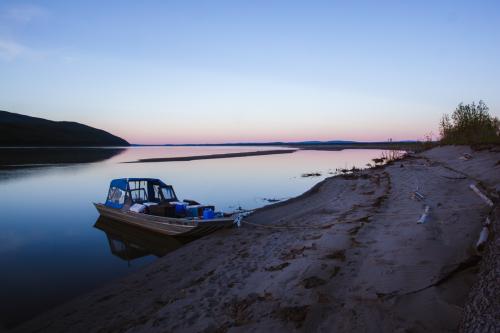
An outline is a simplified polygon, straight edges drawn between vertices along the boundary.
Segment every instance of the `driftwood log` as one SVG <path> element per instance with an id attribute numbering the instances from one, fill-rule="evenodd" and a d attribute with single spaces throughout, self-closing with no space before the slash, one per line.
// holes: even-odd
<path id="1" fill-rule="evenodd" d="M 489 218 L 488 216 L 483 224 L 483 227 L 480 233 L 479 238 L 476 244 L 476 251 L 481 252 L 486 244 L 489 238 L 489 230 L 491 227 L 491 222 Z"/>
<path id="2" fill-rule="evenodd" d="M 500 208 L 497 204 L 492 214 L 490 229 L 492 231 L 489 236 L 481 263 L 478 275 L 469 295 L 469 298 L 464 308 L 464 312 L 459 331 L 462 332 L 500 332 Z"/>
<path id="3" fill-rule="evenodd" d="M 471 184 L 469 187 L 485 202 L 488 206 L 493 207 L 494 205 L 492 201 L 484 194 L 481 192 L 475 184 Z"/>
<path id="4" fill-rule="evenodd" d="M 420 218 L 417 222 L 418 224 L 422 224 L 426 223 L 426 220 L 430 212 L 430 206 L 426 205 L 423 213 Z"/>

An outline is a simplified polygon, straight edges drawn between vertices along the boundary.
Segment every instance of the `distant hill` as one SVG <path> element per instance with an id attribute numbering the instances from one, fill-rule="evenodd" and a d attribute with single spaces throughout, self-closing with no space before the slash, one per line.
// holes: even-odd
<path id="1" fill-rule="evenodd" d="M 264 142 L 251 142 L 229 143 L 203 143 L 181 144 L 162 144 L 158 145 L 154 144 L 132 144 L 132 146 L 202 146 L 294 146 L 298 147 L 305 146 L 330 146 L 332 145 L 343 146 L 360 145 L 358 146 L 376 145 L 395 146 L 393 145 L 404 144 L 417 143 L 418 141 L 414 140 L 392 141 L 374 141 L 370 142 L 360 141 L 332 140 L 328 141 L 286 141 Z"/>
<path id="2" fill-rule="evenodd" d="M 61 121 L 53 121 L 0 110 L 0 146 L 95 146 L 129 146 L 129 143 L 125 140 L 100 129 L 95 128 L 75 122 Z"/>

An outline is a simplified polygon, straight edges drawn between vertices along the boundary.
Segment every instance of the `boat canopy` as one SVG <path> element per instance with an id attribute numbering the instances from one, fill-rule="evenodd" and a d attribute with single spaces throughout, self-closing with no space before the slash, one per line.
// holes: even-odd
<path id="1" fill-rule="evenodd" d="M 173 189 L 172 186 L 166 184 L 159 179 L 149 178 L 121 178 L 112 180 L 110 184 L 108 195 L 105 205 L 114 208 L 122 208 L 127 203 L 155 203 L 177 201 L 177 198 Z"/>

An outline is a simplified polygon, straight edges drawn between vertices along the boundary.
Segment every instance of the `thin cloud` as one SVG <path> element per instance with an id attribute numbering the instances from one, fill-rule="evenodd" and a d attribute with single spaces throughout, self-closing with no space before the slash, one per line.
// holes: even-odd
<path id="1" fill-rule="evenodd" d="M 38 49 L 34 49 L 10 39 L 4 39 L 0 37 L 0 61 L 6 61 L 8 62 L 20 59 L 38 61 L 51 59 L 64 64 L 73 64 L 79 61 L 81 58 L 74 54 L 68 54 L 62 49 L 48 49 L 42 50 Z"/>
<path id="2" fill-rule="evenodd" d="M 9 8 L 6 12 L 6 16 L 16 21 L 23 23 L 27 23 L 37 18 L 44 17 L 48 15 L 48 11 L 41 7 L 33 5 L 20 5 Z"/>
<path id="3" fill-rule="evenodd" d="M 0 58 L 6 60 L 10 61 L 15 59 L 20 56 L 29 52 L 28 48 L 22 45 L 12 41 L 0 39 Z"/>

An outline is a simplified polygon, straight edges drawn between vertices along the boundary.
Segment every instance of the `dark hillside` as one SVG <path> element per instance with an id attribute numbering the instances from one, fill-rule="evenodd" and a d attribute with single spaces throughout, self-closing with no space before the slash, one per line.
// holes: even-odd
<path id="1" fill-rule="evenodd" d="M 126 140 L 111 134 L 105 131 L 75 122 L 61 121 L 53 121 L 4 111 L 0 111 L 0 146 L 128 146 L 129 144 Z"/>

